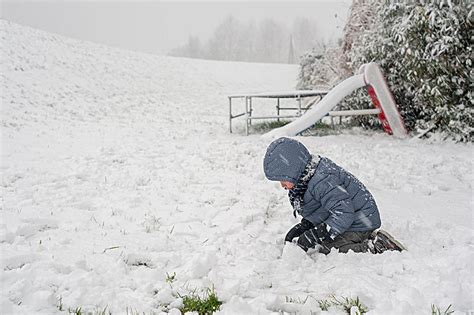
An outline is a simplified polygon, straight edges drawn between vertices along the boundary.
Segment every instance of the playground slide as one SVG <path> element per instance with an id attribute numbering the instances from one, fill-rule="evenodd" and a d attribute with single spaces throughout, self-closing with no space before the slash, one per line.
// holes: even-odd
<path id="1" fill-rule="evenodd" d="M 397 137 L 403 137 L 407 135 L 407 131 L 403 120 L 399 112 L 392 94 L 389 89 L 384 77 L 380 69 L 376 63 L 370 63 L 362 66 L 359 72 L 364 72 L 365 80 L 369 85 L 368 92 L 372 99 L 372 101 L 376 107 L 381 107 L 382 112 L 379 116 L 385 131 Z"/>
<path id="2" fill-rule="evenodd" d="M 274 138 L 285 136 L 294 136 L 303 131 L 309 128 L 331 111 L 342 99 L 357 89 L 369 85 L 369 92 L 374 90 L 375 94 L 371 96 L 375 106 L 381 108 L 383 112 L 379 118 L 385 123 L 384 128 L 386 131 L 400 137 L 406 135 L 406 130 L 395 103 L 381 72 L 378 66 L 374 63 L 364 64 L 360 69 L 359 73 L 343 81 L 333 88 L 325 97 L 302 116 L 290 123 L 282 127 L 275 129 L 264 135 L 265 137 Z"/>

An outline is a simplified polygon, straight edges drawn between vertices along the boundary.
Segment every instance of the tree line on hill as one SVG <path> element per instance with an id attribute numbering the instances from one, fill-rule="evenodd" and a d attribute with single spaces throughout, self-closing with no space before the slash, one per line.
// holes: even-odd
<path id="1" fill-rule="evenodd" d="M 187 43 L 172 50 L 169 55 L 175 56 L 218 60 L 275 63 L 299 63 L 298 56 L 313 49 L 318 49 L 324 45 L 320 40 L 315 21 L 305 18 L 296 18 L 290 27 L 271 18 L 267 18 L 257 22 L 253 20 L 245 22 L 240 21 L 232 16 L 228 16 L 218 25 L 210 39 L 204 42 L 198 36 L 189 36 Z"/>

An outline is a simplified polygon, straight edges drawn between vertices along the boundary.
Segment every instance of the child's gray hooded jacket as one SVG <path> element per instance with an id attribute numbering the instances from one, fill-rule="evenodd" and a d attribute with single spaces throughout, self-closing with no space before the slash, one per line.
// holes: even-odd
<path id="1" fill-rule="evenodd" d="M 303 197 L 300 215 L 315 225 L 325 222 L 334 234 L 341 234 L 347 231 L 369 231 L 379 228 L 381 224 L 378 208 L 372 195 L 357 178 L 327 158 L 321 157 L 315 173 L 308 183 L 308 187 Z M 311 155 L 304 145 L 297 141 L 289 138 L 281 138 L 272 142 L 268 148 L 264 160 L 264 171 L 267 178 L 273 181 L 288 181 L 296 184 L 304 170 L 306 165 L 311 159 Z"/>

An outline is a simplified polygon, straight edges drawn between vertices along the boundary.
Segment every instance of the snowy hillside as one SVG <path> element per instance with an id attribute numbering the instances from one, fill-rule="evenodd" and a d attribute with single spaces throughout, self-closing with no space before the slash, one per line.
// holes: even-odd
<path id="1" fill-rule="evenodd" d="M 215 62 L 155 56 L 125 51 L 70 39 L 1 21 L 1 174 L 1 292 L 0 309 L 2 314 L 66 314 L 68 309 L 101 310 L 105 307 L 115 315 L 132 311 L 151 314 L 167 311 L 176 315 L 181 301 L 176 294 L 213 287 L 223 303 L 220 314 L 328 314 L 319 308 L 317 301 L 332 296 L 359 297 L 372 314 L 430 314 L 432 303 L 444 309 L 451 303 L 459 315 L 474 309 L 472 297 L 473 225 L 473 146 L 448 143 L 429 143 L 415 139 L 398 140 L 380 133 L 358 133 L 335 136 L 298 138 L 314 153 L 329 157 L 359 177 L 373 193 L 381 210 L 383 227 L 404 243 L 409 250 L 401 253 L 307 255 L 294 245 L 283 245 L 284 234 L 296 222 L 285 193 L 277 184 L 266 181 L 262 169 L 262 159 L 268 142 L 257 135 L 245 136 L 241 133 L 228 134 L 227 94 L 247 91 L 289 90 L 294 88 L 298 70 L 296 66 Z"/>

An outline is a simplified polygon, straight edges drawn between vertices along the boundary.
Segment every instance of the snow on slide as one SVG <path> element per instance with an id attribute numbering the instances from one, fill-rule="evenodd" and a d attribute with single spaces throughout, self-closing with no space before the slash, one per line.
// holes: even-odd
<path id="1" fill-rule="evenodd" d="M 264 135 L 273 138 L 284 136 L 293 136 L 306 129 L 312 126 L 314 123 L 322 118 L 344 98 L 355 90 L 366 85 L 363 74 L 358 74 L 360 75 L 353 76 L 343 81 L 334 88 L 315 106 L 301 117 L 290 123 L 280 128 L 275 129 Z"/>
<path id="2" fill-rule="evenodd" d="M 326 115 L 330 111 L 344 98 L 355 90 L 368 85 L 372 87 L 376 94 L 373 100 L 375 107 L 380 106 L 384 115 L 379 117 L 385 126 L 388 125 L 388 131 L 399 137 L 406 135 L 406 130 L 395 103 L 382 74 L 376 63 L 370 63 L 364 65 L 360 68 L 359 73 L 341 82 L 335 87 L 315 106 L 301 117 L 290 123 L 280 128 L 275 129 L 264 135 L 264 137 L 275 138 L 282 136 L 294 136 L 303 131 L 309 128 L 315 123 Z"/>

